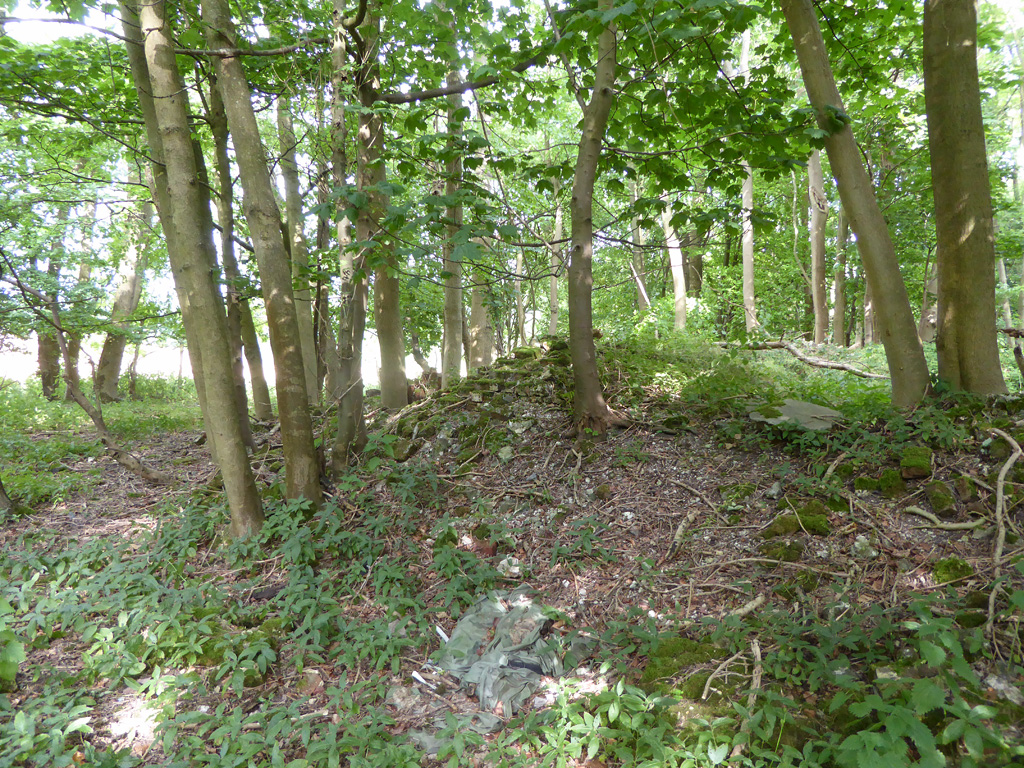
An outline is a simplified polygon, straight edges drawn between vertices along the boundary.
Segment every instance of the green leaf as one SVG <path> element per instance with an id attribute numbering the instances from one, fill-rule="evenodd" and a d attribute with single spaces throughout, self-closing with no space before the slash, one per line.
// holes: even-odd
<path id="1" fill-rule="evenodd" d="M 622 16 L 628 16 L 634 13 L 637 9 L 637 4 L 632 0 L 620 6 L 615 7 L 603 13 L 601 17 L 601 23 L 606 27 Z"/>
<path id="2" fill-rule="evenodd" d="M 718 765 L 724 762 L 729 750 L 729 746 L 726 742 L 715 746 L 708 746 L 708 755 L 709 759 L 713 765 Z"/>
<path id="3" fill-rule="evenodd" d="M 922 657 L 931 667 L 940 667 L 946 659 L 947 655 L 943 649 L 928 640 L 920 640 L 919 649 Z"/>
<path id="4" fill-rule="evenodd" d="M 910 695 L 910 701 L 919 716 L 944 705 L 946 698 L 946 691 L 932 679 L 919 679 L 914 682 Z"/>

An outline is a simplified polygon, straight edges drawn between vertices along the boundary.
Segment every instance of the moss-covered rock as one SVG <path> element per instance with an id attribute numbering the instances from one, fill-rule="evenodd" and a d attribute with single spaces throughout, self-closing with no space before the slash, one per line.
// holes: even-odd
<path id="1" fill-rule="evenodd" d="M 914 446 L 906 447 L 900 458 L 900 473 L 904 479 L 917 479 L 930 477 L 932 472 L 932 464 L 933 452 L 928 446 Z"/>
<path id="2" fill-rule="evenodd" d="M 856 468 L 852 463 L 844 462 L 837 465 L 834 474 L 843 481 L 848 481 L 854 477 L 857 472 Z"/>
<path id="3" fill-rule="evenodd" d="M 899 470 L 891 469 L 884 470 L 879 480 L 879 489 L 883 496 L 890 499 L 898 498 L 902 496 L 906 493 L 907 487 L 906 483 Z"/>
<path id="4" fill-rule="evenodd" d="M 940 517 L 945 518 L 949 518 L 955 516 L 957 510 L 954 496 L 952 490 L 948 484 L 942 481 L 932 481 L 925 486 L 925 494 L 935 514 Z"/>
<path id="5" fill-rule="evenodd" d="M 875 492 L 880 491 L 880 485 L 879 480 L 866 476 L 859 476 L 854 479 L 854 491 Z"/>
<path id="6" fill-rule="evenodd" d="M 827 536 L 832 532 L 827 518 L 828 510 L 820 501 L 811 500 L 791 513 L 787 513 L 779 516 L 766 528 L 761 533 L 762 538 L 769 539 L 804 531 L 812 535 Z"/>
<path id="7" fill-rule="evenodd" d="M 594 498 L 601 501 L 605 501 L 611 498 L 612 494 L 611 486 L 606 483 L 602 483 L 594 489 Z"/>
<path id="8" fill-rule="evenodd" d="M 945 583 L 973 576 L 975 572 L 973 567 L 965 561 L 957 557 L 949 557 L 937 561 L 933 566 L 932 571 L 934 580 L 938 583 Z"/>
<path id="9" fill-rule="evenodd" d="M 804 548 L 804 543 L 797 541 L 788 542 L 782 541 L 768 541 L 761 545 L 760 550 L 761 554 L 767 558 L 784 562 L 796 562 L 800 560 L 803 554 Z"/>
<path id="10" fill-rule="evenodd" d="M 534 360 L 538 359 L 542 356 L 543 352 L 539 347 L 519 347 L 513 350 L 513 355 L 516 360 Z"/>
<path id="11" fill-rule="evenodd" d="M 980 496 L 976 483 L 973 478 L 965 475 L 959 475 L 954 482 L 954 487 L 959 498 L 965 503 L 970 503 L 979 500 Z"/>

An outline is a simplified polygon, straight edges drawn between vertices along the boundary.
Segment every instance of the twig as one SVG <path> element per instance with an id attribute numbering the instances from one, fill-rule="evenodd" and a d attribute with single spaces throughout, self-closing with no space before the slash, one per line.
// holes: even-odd
<path id="1" fill-rule="evenodd" d="M 674 479 L 668 478 L 668 482 L 671 484 L 682 488 L 697 496 L 707 504 L 722 523 L 726 522 L 719 513 L 716 505 L 703 493 L 697 489 L 692 487 L 685 483 Z"/>
<path id="2" fill-rule="evenodd" d="M 1022 452 L 1020 445 L 1007 433 L 1000 429 L 992 429 L 991 433 L 1005 440 L 1012 447 L 1012 453 L 1001 468 L 997 479 L 995 512 L 997 532 L 993 558 L 994 563 L 993 576 L 994 583 L 989 596 L 988 607 L 988 617 L 985 629 L 986 635 L 991 636 L 994 622 L 996 597 L 1001 585 L 999 583 L 1003 550 L 1005 545 L 1006 527 L 1004 518 L 1005 504 L 1005 479 L 1010 469 L 1019 458 Z"/>
<path id="3" fill-rule="evenodd" d="M 761 342 L 755 342 L 739 345 L 739 348 L 757 351 L 761 350 L 780 349 L 787 351 L 802 362 L 811 366 L 830 369 L 841 370 L 862 378 L 877 379 L 889 379 L 886 375 L 872 373 L 855 368 L 849 364 L 812 357 L 802 352 L 794 345 L 789 342 L 781 341 L 765 341 Z M 719 342 L 716 346 L 727 348 L 734 345 Z"/>
<path id="4" fill-rule="evenodd" d="M 743 655 L 744 651 L 740 651 L 735 654 L 721 663 L 709 676 L 705 684 L 700 701 L 706 701 L 710 692 L 712 683 L 718 675 L 737 659 Z"/>
<path id="5" fill-rule="evenodd" d="M 758 639 L 754 636 L 751 640 L 751 652 L 754 659 L 754 667 L 751 684 L 747 699 L 746 707 L 748 714 L 752 711 L 756 698 L 757 693 L 761 686 L 763 671 L 761 651 Z M 745 751 L 746 742 L 736 744 L 730 754 L 730 758 L 737 758 Z M 744 720 L 739 730 L 740 734 L 749 734 L 751 730 L 749 714 Z"/>
<path id="6" fill-rule="evenodd" d="M 764 594 L 759 594 L 742 606 L 726 613 L 724 617 L 736 617 L 741 618 L 748 615 L 762 606 L 766 601 Z"/>

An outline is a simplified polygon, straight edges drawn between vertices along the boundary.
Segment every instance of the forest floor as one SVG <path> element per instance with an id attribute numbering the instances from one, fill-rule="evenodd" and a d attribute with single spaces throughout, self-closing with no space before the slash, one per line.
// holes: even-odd
<path id="1" fill-rule="evenodd" d="M 573 436 L 564 363 L 555 353 L 513 359 L 396 414 L 371 412 L 371 448 L 353 475 L 325 485 L 329 503 L 319 513 L 285 502 L 269 503 L 268 538 L 248 545 L 222 541 L 223 505 L 209 488 L 216 472 L 197 431 L 151 433 L 131 447 L 143 461 L 178 478 L 180 486 L 149 486 L 104 455 L 68 456 L 60 469 L 90 479 L 59 501 L 2 521 L 0 545 L 11 580 L 0 581 L 28 655 L 0 712 L 0 764 L 169 765 L 388 765 L 625 765 L 660 758 L 642 734 L 671 723 L 720 722 L 699 737 L 663 736 L 661 765 L 691 754 L 695 765 L 782 763 L 805 751 L 808 765 L 847 765 L 854 749 L 916 761 L 934 753 L 1007 764 L 1020 759 L 1024 706 L 1021 635 L 1024 478 L 987 430 L 1017 428 L 1018 399 L 978 406 L 962 403 L 863 421 L 863 404 L 822 432 L 751 422 L 747 412 L 762 405 L 749 364 L 714 357 L 697 389 L 669 382 L 677 368 L 643 379 L 630 354 L 604 353 L 605 393 L 633 419 L 633 426 L 601 436 Z M 525 585 L 548 612 L 545 639 L 587 635 L 588 657 L 560 683 L 545 675 L 515 718 L 499 704 L 489 710 L 508 725 L 497 733 L 475 734 L 458 717 L 477 712 L 479 701 L 437 663 L 444 642 L 469 607 L 492 591 Z M 266 424 L 253 463 L 271 499 L 280 485 L 280 435 Z M 429 758 L 403 743 L 405 735 L 442 733 L 440 752 Z M 845 373 L 798 372 L 811 392 Z M 757 703 L 770 719 L 751 717 Z"/>

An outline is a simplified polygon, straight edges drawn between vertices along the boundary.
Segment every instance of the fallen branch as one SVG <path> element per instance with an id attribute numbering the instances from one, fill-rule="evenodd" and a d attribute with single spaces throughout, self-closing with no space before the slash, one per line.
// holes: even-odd
<path id="1" fill-rule="evenodd" d="M 811 366 L 829 369 L 841 370 L 862 378 L 875 379 L 888 379 L 888 376 L 864 371 L 845 363 L 809 356 L 790 342 L 780 341 L 761 341 L 757 342 L 749 342 L 738 347 L 755 351 L 779 349 L 787 351 L 802 362 Z M 724 348 L 737 347 L 723 342 L 715 345 Z"/>
<path id="2" fill-rule="evenodd" d="M 932 524 L 928 526 L 915 526 L 916 529 L 921 529 L 934 528 L 947 531 L 968 530 L 975 529 L 983 524 L 984 520 L 975 520 L 970 522 L 958 523 L 951 523 L 941 521 L 932 513 L 915 506 L 907 506 L 903 511 L 926 519 Z"/>
<path id="3" fill-rule="evenodd" d="M 1006 531 L 1005 516 L 1005 482 L 1007 474 L 1013 465 L 1021 456 L 1022 450 L 1019 444 L 1006 432 L 1000 429 L 991 429 L 992 434 L 1004 439 L 1011 447 L 1012 453 L 1001 468 L 997 479 L 995 512 L 997 531 L 993 560 L 994 561 L 993 578 L 994 584 L 989 596 L 988 607 L 988 615 L 985 631 L 988 636 L 992 636 L 995 612 L 995 605 L 997 593 L 1001 586 L 999 582 L 1003 550 L 1005 545 Z"/>

